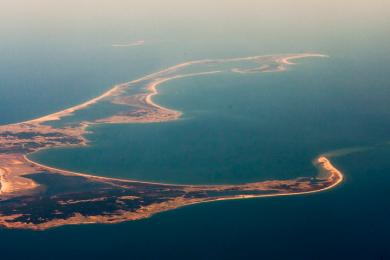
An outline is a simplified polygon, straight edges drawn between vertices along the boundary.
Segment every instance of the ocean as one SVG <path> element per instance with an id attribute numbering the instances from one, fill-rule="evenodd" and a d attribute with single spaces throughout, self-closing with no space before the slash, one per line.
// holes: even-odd
<path id="1" fill-rule="evenodd" d="M 190 8 L 171 0 L 183 13 L 159 5 L 137 4 L 141 13 L 136 13 L 128 2 L 121 8 L 100 2 L 95 9 L 107 7 L 106 12 L 91 10 L 85 3 L 74 12 L 72 4 L 66 4 L 53 24 L 39 25 L 53 17 L 42 11 L 35 13 L 25 6 L 24 20 L 35 22 L 23 28 L 23 21 L 15 21 L 15 28 L 5 27 L 1 29 L 7 39 L 0 43 L 1 60 L 0 65 L 0 124 L 22 121 L 54 112 L 93 98 L 118 83 L 129 81 L 184 61 L 208 58 L 227 58 L 257 55 L 313 51 L 329 55 L 329 58 L 300 59 L 285 72 L 237 75 L 228 73 L 175 80 L 162 84 L 154 102 L 184 113 L 178 121 L 144 124 L 119 124 L 90 126 L 89 147 L 44 150 L 29 156 L 39 162 L 56 167 L 99 175 L 158 182 L 194 184 L 230 184 L 316 175 L 311 161 L 320 154 L 347 148 L 366 148 L 331 160 L 345 175 L 345 181 L 334 189 L 308 195 L 215 202 L 190 206 L 158 214 L 147 219 L 112 225 L 88 225 L 66 226 L 40 232 L 0 229 L 0 250 L 5 259 L 118 259 L 390 259 L 390 208 L 389 193 L 390 118 L 389 27 L 384 4 L 378 1 L 368 6 L 359 2 L 345 14 L 334 11 L 340 8 L 336 3 L 320 3 L 321 7 L 308 5 L 306 1 L 297 1 L 297 14 L 289 14 L 289 4 L 252 4 L 248 1 L 238 9 L 232 1 L 222 10 L 215 4 L 208 4 L 202 20 L 198 14 L 204 9 L 191 1 Z M 130 47 L 113 47 L 112 44 L 135 41 L 143 38 L 146 44 Z M 61 8 L 48 3 L 47 12 Z M 237 25 L 232 18 L 242 18 Z M 266 13 L 277 8 L 279 13 Z"/>

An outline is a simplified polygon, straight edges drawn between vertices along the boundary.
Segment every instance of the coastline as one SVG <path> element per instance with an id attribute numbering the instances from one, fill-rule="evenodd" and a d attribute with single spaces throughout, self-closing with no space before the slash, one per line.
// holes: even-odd
<path id="1" fill-rule="evenodd" d="M 130 85 L 155 77 L 157 77 L 162 74 L 176 71 L 176 70 L 196 64 L 216 62 L 221 63 L 223 62 L 240 61 L 256 60 L 262 58 L 272 57 L 272 55 L 265 55 L 263 56 L 254 56 L 242 58 L 223 59 L 211 60 L 209 59 L 184 62 L 145 76 L 135 80 L 119 84 L 114 86 L 99 96 L 85 102 L 57 112 L 33 119 L 13 124 L 10 125 L 40 123 L 59 120 L 63 117 L 70 116 L 75 112 L 86 108 L 104 99 L 117 94 Z M 169 78 L 161 79 L 161 82 L 154 86 L 150 85 L 150 90 L 151 92 L 147 99 L 149 104 L 159 108 L 168 109 L 154 103 L 151 98 L 154 95 L 158 94 L 156 88 L 159 84 L 172 79 L 184 77 L 205 75 L 222 72 L 220 71 L 214 71 L 212 72 L 194 73 L 186 75 L 176 76 Z M 295 65 L 296 63 L 289 61 L 292 60 L 310 57 L 319 57 L 324 58 L 330 56 L 316 53 L 305 53 L 303 54 L 288 54 L 286 57 L 278 58 L 274 60 L 282 65 Z M 283 67 L 279 66 L 274 71 L 284 71 Z M 260 72 L 271 72 L 268 69 Z"/>
<path id="2" fill-rule="evenodd" d="M 105 181 L 118 181 L 132 183 L 138 183 L 156 185 L 168 186 L 189 187 L 202 187 L 235 186 L 249 185 L 251 183 L 223 185 L 212 185 L 206 184 L 202 185 L 180 184 L 173 183 L 153 182 L 122 178 L 108 177 L 95 175 L 91 173 L 86 173 L 71 171 L 59 168 L 48 166 L 37 162 L 28 158 L 28 155 L 24 155 L 23 158 L 29 163 L 35 167 L 51 172 L 55 172 L 66 175 L 72 175 L 90 178 L 97 179 Z M 278 194 L 278 196 L 304 194 L 318 192 L 333 188 L 342 182 L 344 178 L 343 174 L 331 163 L 330 159 L 326 157 L 322 154 L 317 157 L 313 162 L 313 166 L 317 167 L 319 172 L 322 170 L 328 174 L 330 178 L 335 178 L 338 180 L 328 187 L 317 190 L 314 191 L 290 194 Z M 276 196 L 275 194 L 270 196 Z"/>
<path id="3" fill-rule="evenodd" d="M 8 228 L 29 229 L 39 231 L 45 230 L 65 225 L 96 224 L 113 224 L 133 220 L 137 220 L 150 217 L 159 213 L 187 206 L 204 203 L 232 200 L 249 199 L 276 197 L 304 195 L 327 191 L 337 186 L 343 181 L 344 177 L 342 173 L 329 161 L 331 160 L 321 155 L 314 160 L 315 165 L 319 171 L 325 170 L 329 175 L 327 179 L 330 184 L 316 190 L 270 194 L 244 195 L 240 195 L 200 199 L 189 199 L 185 200 L 179 198 L 147 207 L 136 212 L 120 211 L 114 215 L 86 216 L 82 214 L 76 213 L 69 218 L 65 219 L 55 219 L 38 224 L 30 223 L 14 222 L 14 220 L 22 216 L 17 214 L 13 215 L 5 216 L 0 215 L 0 224 Z M 189 190 L 204 189 L 209 188 L 216 191 L 222 189 L 229 189 L 235 187 L 240 187 L 243 191 L 268 182 L 279 182 L 277 181 L 264 181 L 266 182 L 244 184 L 240 185 L 206 185 L 202 186 L 166 184 L 158 183 L 143 183 L 149 185 L 154 185 L 170 187 L 177 187 L 188 188 Z M 104 181 L 108 181 L 108 183 L 114 182 L 142 183 L 138 181 L 103 177 L 86 174 L 70 172 L 55 168 L 49 168 L 58 173 L 84 176 L 91 180 L 96 179 Z M 80 200 L 59 201 L 61 205 L 67 206 L 72 205 L 76 205 L 82 203 L 97 203 L 105 200 L 106 197 L 92 199 Z M 120 198 L 131 200 L 137 198 L 132 196 L 123 196 Z"/>
<path id="4" fill-rule="evenodd" d="M 92 183 L 97 187 L 104 186 L 103 191 L 96 187 L 91 199 L 87 193 L 77 193 L 77 198 L 68 198 L 67 193 L 48 198 L 60 208 L 67 208 L 72 214 L 61 212 L 65 216 L 59 219 L 57 213 L 48 212 L 49 218 L 39 217 L 33 225 L 25 220 L 29 210 L 22 204 L 16 204 L 22 214 L 4 213 L 0 206 L 0 225 L 12 228 L 26 228 L 39 230 L 67 224 L 106 223 L 115 223 L 147 217 L 160 212 L 188 205 L 214 201 L 309 194 L 332 189 L 343 181 L 343 175 L 324 154 L 319 156 L 312 162 L 318 171 L 318 175 L 325 172 L 326 178 L 316 178 L 303 177 L 287 180 L 274 180 L 234 185 L 188 185 L 150 182 L 98 176 L 85 173 L 69 171 L 41 164 L 28 158 L 28 154 L 53 147 L 83 146 L 89 143 L 84 136 L 87 127 L 92 124 L 127 123 L 145 123 L 177 120 L 183 112 L 170 109 L 155 103 L 152 97 L 158 94 L 158 86 L 168 81 L 181 78 L 216 74 L 224 71 L 213 67 L 227 63 L 232 67 L 227 71 L 239 73 L 262 72 L 279 72 L 287 70 L 286 66 L 295 64 L 291 60 L 309 57 L 326 57 L 326 55 L 309 53 L 297 54 L 257 56 L 241 58 L 191 61 L 182 63 L 132 81 L 116 85 L 99 96 L 83 103 L 45 116 L 15 124 L 0 126 L 0 143 L 4 144 L 6 153 L 0 153 L 0 169 L 1 199 L 15 198 L 23 201 L 23 196 L 28 195 L 35 199 L 34 194 L 39 187 L 43 188 L 49 184 L 42 185 L 27 175 L 43 175 L 47 178 L 64 178 L 70 181 L 78 177 L 81 182 Z M 112 103 L 126 105 L 134 110 L 90 121 L 81 121 L 70 127 L 66 126 L 59 128 L 41 124 L 50 121 L 60 121 L 63 117 L 72 116 L 77 111 L 82 110 L 104 100 Z M 89 215 L 80 211 L 79 204 L 88 204 L 90 203 L 108 204 L 116 209 L 107 216 L 103 207 L 101 215 Z M 212 70 L 197 72 L 177 72 L 193 65 L 211 65 Z M 240 68 L 240 62 L 253 62 L 253 68 Z M 147 198 L 152 195 L 153 200 L 146 203 L 142 197 Z M 114 203 L 105 200 L 110 197 L 116 198 Z M 135 94 L 126 94 L 129 89 L 135 90 Z M 129 197 L 138 203 L 128 204 Z M 102 196 L 103 192 L 109 192 L 109 195 Z M 25 138 L 26 133 L 31 137 Z M 111 194 L 125 194 L 120 196 Z M 165 198 L 161 202 L 159 198 Z M 126 205 L 127 210 L 122 209 Z"/>

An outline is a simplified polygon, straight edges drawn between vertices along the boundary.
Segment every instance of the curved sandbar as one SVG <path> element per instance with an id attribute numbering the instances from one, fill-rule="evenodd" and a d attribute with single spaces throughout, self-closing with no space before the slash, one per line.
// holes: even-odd
<path id="1" fill-rule="evenodd" d="M 34 168 L 38 170 L 46 170 L 53 174 L 68 176 L 65 180 L 75 174 L 82 176 L 78 181 L 83 185 L 93 182 L 104 184 L 103 189 L 96 189 L 96 193 L 90 194 L 79 193 L 71 194 L 59 194 L 51 197 L 49 201 L 56 204 L 58 209 L 54 211 L 48 210 L 34 219 L 31 218 L 31 208 L 39 207 L 42 202 L 41 198 L 35 202 L 30 196 L 28 200 L 29 205 L 22 205 L 26 203 L 11 203 L 6 209 L 2 208 L 3 212 L 8 210 L 10 214 L 0 214 L 0 225 L 10 228 L 17 228 L 37 230 L 42 230 L 63 225 L 97 223 L 116 223 L 149 217 L 154 214 L 184 206 L 207 202 L 227 200 L 308 194 L 322 191 L 332 188 L 340 183 L 343 179 L 342 173 L 334 167 L 326 157 L 320 156 L 314 161 L 319 171 L 326 171 L 329 175 L 321 180 L 310 178 L 300 178 L 293 180 L 275 181 L 268 181 L 238 185 L 208 185 L 200 186 L 151 183 L 92 176 L 79 173 L 75 173 L 32 163 Z M 104 208 L 102 214 L 88 214 L 83 211 L 96 204 Z M 114 205 L 120 206 L 110 213 L 106 210 Z M 146 203 L 142 200 L 150 200 L 154 198 L 158 200 L 156 202 Z M 97 206 L 93 206 L 94 213 Z M 133 207 L 139 203 L 139 207 Z"/>
<path id="2" fill-rule="evenodd" d="M 247 61 L 257 61 L 260 59 L 266 59 L 273 58 L 277 65 L 273 70 L 268 66 L 262 70 L 261 68 L 257 72 L 282 71 L 286 69 L 284 65 L 295 65 L 291 60 L 300 59 L 310 57 L 319 57 L 323 58 L 329 56 L 315 53 L 305 53 L 301 54 L 276 55 L 254 56 L 242 58 L 222 59 L 211 60 L 211 59 L 191 61 L 182 63 L 135 80 L 120 84 L 113 87 L 101 95 L 83 103 L 52 114 L 19 123 L 17 124 L 38 124 L 50 121 L 59 120 L 63 117 L 70 116 L 75 112 L 86 108 L 106 98 L 118 95 L 125 89 L 132 85 L 147 80 L 154 79 L 157 81 L 152 83 L 148 86 L 149 94 L 147 97 L 147 103 L 155 107 L 166 109 L 154 103 L 151 99 L 152 96 L 158 94 L 156 86 L 166 81 L 179 78 L 205 75 L 223 72 L 221 70 L 217 71 L 195 73 L 180 75 L 176 75 L 165 78 L 160 78 L 165 75 L 169 75 L 180 69 L 194 65 L 200 64 L 221 63 Z M 233 72 L 239 72 L 240 70 L 236 68 L 232 68 Z"/>
<path id="3" fill-rule="evenodd" d="M 313 163 L 320 173 L 318 177 L 304 177 L 287 180 L 273 180 L 237 185 L 186 185 L 166 184 L 95 176 L 84 173 L 77 173 L 43 165 L 28 159 L 26 155 L 37 150 L 58 147 L 88 145 L 85 137 L 86 127 L 91 124 L 108 123 L 158 122 L 178 119 L 182 113 L 153 103 L 153 98 L 158 92 L 157 87 L 168 80 L 214 74 L 223 72 L 254 73 L 285 71 L 287 65 L 293 64 L 290 60 L 308 57 L 325 57 L 325 55 L 309 53 L 298 54 L 257 56 L 228 59 L 201 60 L 182 63 L 130 82 L 117 85 L 101 95 L 79 105 L 39 118 L 15 124 L 0 126 L 0 180 L 1 184 L 0 205 L 0 225 L 11 228 L 25 228 L 37 230 L 68 224 L 103 223 L 114 223 L 148 217 L 156 213 L 191 204 L 222 200 L 307 194 L 326 190 L 335 187 L 343 180 L 343 176 L 325 156 L 319 156 Z M 126 109 L 110 116 L 56 127 L 44 123 L 56 120 L 61 122 L 62 118 L 73 116 L 78 111 L 94 105 L 102 101 L 123 105 Z M 45 192 L 48 188 L 53 187 L 49 193 Z"/>

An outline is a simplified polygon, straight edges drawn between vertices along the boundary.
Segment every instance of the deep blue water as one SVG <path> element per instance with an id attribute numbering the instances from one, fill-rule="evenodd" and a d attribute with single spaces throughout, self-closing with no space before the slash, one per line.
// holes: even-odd
<path id="1" fill-rule="evenodd" d="M 70 256 L 109 256 L 159 259 L 160 257 L 206 259 L 222 258 L 293 259 L 389 259 L 390 204 L 388 197 L 390 147 L 386 144 L 389 139 L 390 126 L 388 106 L 390 99 L 386 71 L 378 69 L 370 73 L 366 72 L 367 65 L 374 61 L 367 60 L 365 65 L 354 66 L 345 58 L 334 57 L 323 60 L 302 61 L 287 72 L 244 77 L 240 76 L 211 77 L 181 80 L 161 86 L 161 95 L 155 98 L 157 102 L 185 112 L 182 120 L 167 123 L 99 126 L 92 128 L 94 133 L 89 136 L 93 144 L 89 148 L 52 150 L 35 155 L 40 161 L 65 168 L 122 177 L 170 182 L 199 183 L 235 183 L 274 178 L 287 178 L 314 174 L 310 161 L 320 153 L 346 147 L 373 146 L 371 150 L 333 159 L 335 165 L 346 174 L 346 180 L 342 185 L 326 192 L 305 196 L 221 202 L 192 206 L 156 215 L 149 219 L 110 226 L 98 225 L 57 228 L 40 234 L 20 231 L 7 231 L 7 237 L 31 237 L 45 241 L 49 239 L 55 248 L 62 249 L 55 244 L 63 241 L 63 237 L 77 237 L 79 242 L 72 241 L 70 247 L 77 248 L 77 253 L 66 253 Z"/>
<path id="2" fill-rule="evenodd" d="M 182 119 L 174 122 L 149 124 L 105 125 L 90 127 L 93 134 L 87 135 L 92 144 L 86 148 L 59 149 L 40 151 L 31 157 L 45 164 L 76 171 L 116 177 L 173 183 L 220 183 L 239 183 L 262 180 L 316 175 L 315 169 L 310 162 L 319 154 L 337 149 L 370 145 L 386 142 L 390 125 L 386 120 L 389 114 L 386 104 L 390 101 L 389 90 L 373 85 L 381 75 L 377 74 L 365 76 L 363 81 L 351 85 L 347 80 L 354 76 L 355 72 L 337 56 L 329 59 L 314 59 L 303 61 L 286 72 L 243 75 L 226 74 L 198 78 L 182 79 L 163 84 L 159 89 L 161 94 L 154 99 L 162 105 L 185 112 Z M 376 99 L 375 106 L 367 104 L 367 99 Z M 344 81 L 336 82 L 342 72 Z M 370 85 L 370 93 L 362 93 Z"/>
<path id="3" fill-rule="evenodd" d="M 335 164 L 343 170 L 347 177 L 342 185 L 330 191 L 309 196 L 242 200 L 195 205 L 160 214 L 149 219 L 115 225 L 95 225 L 64 227 L 42 232 L 1 230 L 3 255 L 40 259 L 54 256 L 58 259 L 95 259 L 99 258 L 152 259 L 170 258 L 177 259 L 238 259 L 386 259 L 390 257 L 388 246 L 390 227 L 388 220 L 389 215 L 388 186 L 388 172 L 390 168 L 387 158 L 390 154 L 390 150 L 381 148 L 369 152 L 352 155 L 338 159 Z M 23 244 L 23 250 L 15 250 L 14 243 Z"/>
<path id="4" fill-rule="evenodd" d="M 187 183 L 235 183 L 274 178 L 286 178 L 314 174 L 310 161 L 320 153 L 346 147 L 373 146 L 372 150 L 333 159 L 334 163 L 346 176 L 345 182 L 334 189 L 313 195 L 217 202 L 191 206 L 159 214 L 149 219 L 113 225 L 66 226 L 42 232 L 0 229 L 0 256 L 5 259 L 281 259 L 390 259 L 389 149 L 386 144 L 390 139 L 389 9 L 386 1 L 337 1 L 276 1 L 270 2 L 243 0 L 238 7 L 231 0 L 221 4 L 209 1 L 117 2 L 108 4 L 73 1 L 51 3 L 43 1 L 6 3 L 1 9 L 0 24 L 0 124 L 16 122 L 54 112 L 94 97 L 117 83 L 128 81 L 180 62 L 197 59 L 239 57 L 264 54 L 313 51 L 329 54 L 331 58 L 302 61 L 285 73 L 186 79 L 170 82 L 162 86 L 156 102 L 185 112 L 183 119 L 175 122 L 157 124 L 96 126 L 88 137 L 94 144 L 87 148 L 58 150 L 41 153 L 39 159 L 56 166 L 99 174 L 147 180 Z M 145 38 L 146 45 L 132 48 L 112 48 L 111 43 L 134 41 Z"/>

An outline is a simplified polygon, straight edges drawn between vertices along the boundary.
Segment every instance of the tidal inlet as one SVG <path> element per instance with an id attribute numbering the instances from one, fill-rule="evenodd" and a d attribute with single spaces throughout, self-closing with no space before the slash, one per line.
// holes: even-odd
<path id="1" fill-rule="evenodd" d="M 61 259 L 326 259 L 389 259 L 390 206 L 388 186 L 390 125 L 389 114 L 390 95 L 388 66 L 390 6 L 382 1 L 293 1 L 223 1 L 217 4 L 204 1 L 81 1 L 54 2 L 43 0 L 34 2 L 7 2 L 2 9 L 0 80 L 0 248 L 7 259 L 52 259 L 54 254 Z"/>

